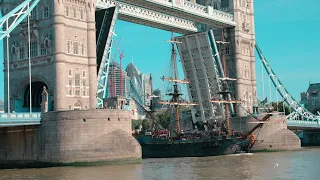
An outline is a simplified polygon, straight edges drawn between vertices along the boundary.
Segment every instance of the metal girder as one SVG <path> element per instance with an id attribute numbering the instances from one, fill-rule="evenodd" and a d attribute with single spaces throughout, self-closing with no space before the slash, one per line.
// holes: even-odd
<path id="1" fill-rule="evenodd" d="M 319 122 L 320 116 L 317 116 L 313 114 L 306 109 L 294 99 L 291 95 L 286 89 L 275 74 L 270 65 L 265 58 L 261 50 L 257 44 L 256 45 L 256 49 L 264 67 L 270 78 L 273 84 L 276 88 L 276 89 L 289 106 L 298 114 L 302 117 L 302 121 L 311 121 L 319 126 Z M 295 114 L 291 114 L 291 116 L 288 116 L 289 118 L 298 116 Z M 292 119 L 287 119 L 290 120 Z"/>
<path id="2" fill-rule="evenodd" d="M 34 8 L 39 2 L 41 0 L 34 0 L 30 6 L 30 2 L 33 0 L 25 0 L 25 1 L 11 11 L 7 14 L 0 18 L 0 30 L 7 23 L 8 23 L 8 28 L 5 29 L 5 31 L 0 31 L 0 40 L 7 36 L 24 20 L 31 12 Z M 14 18 L 14 20 L 10 22 L 9 20 L 10 18 Z M 10 23 L 10 26 L 9 24 Z"/>
<path id="3" fill-rule="evenodd" d="M 97 98 L 97 102 L 96 104 L 97 108 L 103 108 L 104 106 L 104 101 L 108 96 L 108 82 L 109 66 L 111 59 L 111 54 L 114 34 L 115 24 L 118 14 L 118 8 L 116 7 L 113 15 L 111 24 L 109 29 L 107 30 L 105 26 L 104 28 L 105 22 L 107 17 L 105 15 L 104 17 L 100 33 L 99 34 L 98 40 L 97 44 L 100 41 L 102 41 L 101 37 L 104 33 L 108 33 L 107 39 L 104 50 L 99 69 L 98 73 L 98 77 Z"/>

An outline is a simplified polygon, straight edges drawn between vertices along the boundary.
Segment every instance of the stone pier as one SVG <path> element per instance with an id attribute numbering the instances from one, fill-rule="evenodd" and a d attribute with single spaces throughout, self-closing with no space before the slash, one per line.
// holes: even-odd
<path id="1" fill-rule="evenodd" d="M 252 151 L 271 151 L 292 150 L 297 150 L 301 148 L 301 142 L 298 136 L 292 131 L 287 129 L 286 116 L 282 115 L 275 115 L 271 116 L 267 123 L 263 124 L 262 127 L 254 131 L 255 142 L 252 148 Z M 247 132 L 259 123 L 254 117 L 244 117 L 242 118 L 234 118 L 231 120 L 232 124 L 232 129 L 239 131 Z M 262 119 L 263 116 L 256 118 Z"/>
<path id="2" fill-rule="evenodd" d="M 28 126 L 0 128 L 0 168 L 33 167 L 40 167 L 66 165 L 95 165 L 121 163 L 134 163 L 141 162 L 141 146 L 131 134 L 131 116 L 129 111 L 117 110 L 104 110 L 65 111 L 44 113 L 42 116 L 42 124 L 35 126 Z"/>

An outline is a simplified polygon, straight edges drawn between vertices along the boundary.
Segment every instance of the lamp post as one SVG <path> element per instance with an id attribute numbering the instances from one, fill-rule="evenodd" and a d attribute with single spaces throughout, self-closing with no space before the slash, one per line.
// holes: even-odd
<path id="1" fill-rule="evenodd" d="M 31 80 L 31 44 L 30 39 L 31 41 L 30 34 L 30 15 L 32 14 L 29 14 L 28 17 L 28 55 L 29 71 L 29 88 L 30 86 L 29 91 L 29 102 L 30 108 L 29 106 L 30 114 L 32 113 L 32 97 L 31 97 L 32 95 L 31 88 L 32 90 L 31 85 L 32 85 Z M 28 5 L 28 10 L 29 8 L 29 3 Z"/>
<path id="2" fill-rule="evenodd" d="M 9 39 L 10 35 L 8 33 L 7 38 L 7 94 L 8 98 L 7 96 L 8 100 L 7 98 L 8 103 L 7 101 L 8 107 L 8 113 L 10 113 L 10 81 L 9 83 L 10 79 L 9 66 Z M 6 22 L 6 30 L 8 30 L 9 26 L 8 27 L 9 20 L 9 18 Z"/>

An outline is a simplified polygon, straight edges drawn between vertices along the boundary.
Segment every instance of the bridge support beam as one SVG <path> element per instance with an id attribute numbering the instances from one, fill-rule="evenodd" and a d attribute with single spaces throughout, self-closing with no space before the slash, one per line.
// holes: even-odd
<path id="1" fill-rule="evenodd" d="M 301 145 L 304 146 L 320 146 L 320 130 L 305 130 L 298 132 L 299 137 L 301 140 Z"/>
<path id="2" fill-rule="evenodd" d="M 32 167 L 36 168 L 52 166 L 71 165 L 98 165 L 120 163 L 137 163 L 141 162 L 141 146 L 132 135 L 131 124 L 131 111 L 98 109 L 100 110 L 59 111 L 43 113 L 41 125 L 28 125 L 13 127 L 0 127 L 1 140 L 0 143 L 0 169 L 5 168 L 19 168 Z"/>

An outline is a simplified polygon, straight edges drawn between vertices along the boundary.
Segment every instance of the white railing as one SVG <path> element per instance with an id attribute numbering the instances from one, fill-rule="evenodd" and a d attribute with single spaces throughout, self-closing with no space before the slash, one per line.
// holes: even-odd
<path id="1" fill-rule="evenodd" d="M 300 127 L 319 127 L 319 126 L 318 122 L 314 121 L 298 120 L 287 120 L 287 126 Z"/>
<path id="2" fill-rule="evenodd" d="M 141 19 L 151 21 L 151 22 L 172 27 L 174 27 L 193 32 L 197 32 L 197 28 L 195 23 L 191 21 L 184 19 L 165 14 L 157 12 L 147 9 L 132 5 L 114 0 L 98 0 L 97 3 L 97 8 L 107 8 L 117 6 L 119 7 L 119 11 L 120 15 L 125 15 L 127 16 Z"/>
<path id="3" fill-rule="evenodd" d="M 40 119 L 41 117 L 41 113 L 30 113 L 32 114 L 28 113 L 0 113 L 0 119 Z"/>
<path id="4" fill-rule="evenodd" d="M 41 113 L 30 113 L 0 113 L 0 127 L 7 127 L 18 126 L 33 125 L 37 125 L 41 124 Z"/>

